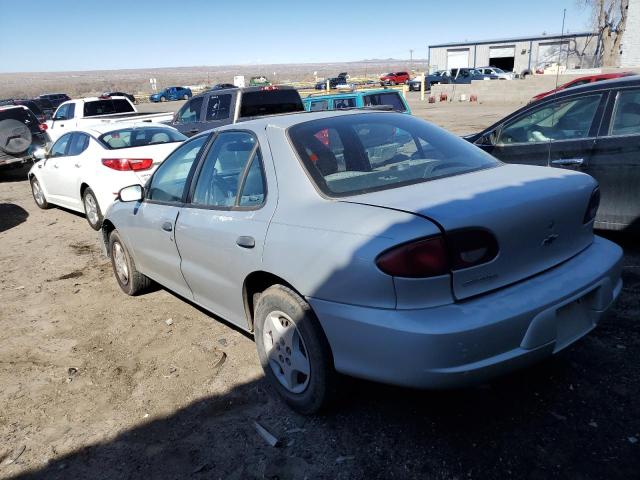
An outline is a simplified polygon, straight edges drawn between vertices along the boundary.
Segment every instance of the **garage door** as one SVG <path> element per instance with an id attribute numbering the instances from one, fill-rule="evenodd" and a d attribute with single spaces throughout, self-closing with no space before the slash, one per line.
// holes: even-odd
<path id="1" fill-rule="evenodd" d="M 490 47 L 490 58 L 498 58 L 515 57 L 515 46 L 509 46 L 505 47 Z"/>
<path id="2" fill-rule="evenodd" d="M 538 45 L 537 66 L 541 66 L 544 64 L 551 64 L 560 62 L 561 64 L 566 57 L 568 46 L 568 42 L 555 42 L 551 43 L 542 43 Z"/>
<path id="3" fill-rule="evenodd" d="M 469 49 L 459 49 L 455 50 L 447 50 L 447 69 L 460 68 L 465 68 L 469 67 Z"/>

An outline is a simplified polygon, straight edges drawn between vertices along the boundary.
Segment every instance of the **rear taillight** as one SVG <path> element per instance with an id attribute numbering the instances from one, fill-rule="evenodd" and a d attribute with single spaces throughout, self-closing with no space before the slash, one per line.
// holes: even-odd
<path id="1" fill-rule="evenodd" d="M 453 271 L 472 267 L 492 261 L 497 256 L 499 249 L 497 241 L 489 231 L 482 229 L 471 228 L 448 233 L 445 237 L 437 236 L 419 240 L 398 246 L 384 252 L 376 259 L 376 264 L 383 272 L 393 276 L 415 278 L 423 278 L 443 275 Z"/>
<path id="2" fill-rule="evenodd" d="M 277 86 L 273 85 L 269 85 L 267 86 L 263 86 L 261 89 L 261 90 L 266 91 L 274 91 L 279 89 Z"/>
<path id="3" fill-rule="evenodd" d="M 467 268 L 486 263 L 494 259 L 498 253 L 498 244 L 496 239 L 489 231 L 477 228 L 469 228 L 455 231 L 447 235 L 447 242 L 450 254 L 451 270 L 457 270 Z"/>
<path id="4" fill-rule="evenodd" d="M 429 277 L 441 275 L 448 273 L 449 269 L 449 265 L 446 246 L 443 237 L 438 236 L 420 240 L 395 247 L 381 254 L 376 261 L 377 266 L 385 273 L 392 276 L 418 278 Z"/>
<path id="5" fill-rule="evenodd" d="M 587 207 L 583 221 L 584 225 L 594 220 L 598 210 L 600 202 L 600 191 L 598 186 L 593 191 Z"/>
<path id="6" fill-rule="evenodd" d="M 48 128 L 48 125 L 45 123 L 40 123 L 38 127 L 41 132 L 45 132 Z"/>
<path id="7" fill-rule="evenodd" d="M 136 171 L 145 170 L 151 168 L 153 161 L 152 159 L 143 159 L 121 158 L 106 158 L 102 160 L 102 164 L 112 169 L 120 171 Z"/>

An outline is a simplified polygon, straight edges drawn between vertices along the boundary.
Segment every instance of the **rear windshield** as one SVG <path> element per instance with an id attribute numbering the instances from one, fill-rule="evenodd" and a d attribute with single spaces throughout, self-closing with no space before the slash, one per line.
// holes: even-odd
<path id="1" fill-rule="evenodd" d="M 242 95 L 240 117 L 251 117 L 294 112 L 304 111 L 303 103 L 297 90 L 288 89 L 282 90 L 265 90 L 245 92 Z"/>
<path id="2" fill-rule="evenodd" d="M 378 114 L 369 113 L 363 114 L 337 116 L 303 123 L 289 128 L 289 137 L 304 166 L 321 191 L 330 196 L 344 196 L 397 187 L 470 172 L 499 165 L 498 161 L 478 148 L 458 137 L 415 117 L 394 113 Z"/>
<path id="3" fill-rule="evenodd" d="M 376 106 L 387 105 L 392 107 L 395 111 L 405 112 L 406 108 L 398 92 L 385 92 L 381 93 L 366 95 L 363 96 L 363 100 L 364 106 Z"/>
<path id="4" fill-rule="evenodd" d="M 112 150 L 126 148 L 136 147 L 185 141 L 187 137 L 175 130 L 161 127 L 142 127 L 140 128 L 126 128 L 106 133 L 99 137 L 100 142 L 107 148 Z"/>
<path id="5" fill-rule="evenodd" d="M 31 110 L 34 114 L 38 115 L 42 115 L 43 113 L 40 107 L 33 101 L 19 101 L 21 102 L 17 102 L 17 103 L 25 106 Z"/>
<path id="6" fill-rule="evenodd" d="M 104 100 L 98 100 L 84 103 L 84 117 L 112 114 L 135 112 L 134 108 L 128 100 L 124 99 L 106 99 Z"/>

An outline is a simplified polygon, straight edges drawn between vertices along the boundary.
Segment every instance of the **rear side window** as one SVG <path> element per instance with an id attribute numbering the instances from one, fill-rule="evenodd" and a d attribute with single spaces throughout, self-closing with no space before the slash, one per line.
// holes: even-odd
<path id="1" fill-rule="evenodd" d="M 640 90 L 631 90 L 618 93 L 614 112 L 610 135 L 631 135 L 640 133 Z"/>
<path id="2" fill-rule="evenodd" d="M 285 89 L 283 90 L 264 90 L 244 92 L 242 95 L 240 117 L 250 117 L 286 113 L 304 111 L 302 101 L 297 91 L 292 89 Z"/>
<path id="3" fill-rule="evenodd" d="M 187 139 L 187 137 L 173 129 L 160 127 L 143 127 L 141 128 L 127 128 L 106 133 L 99 137 L 100 142 L 108 149 L 115 150 L 125 148 L 137 147 L 177 142 L 181 142 Z"/>
<path id="4" fill-rule="evenodd" d="M 356 107 L 356 100 L 353 96 L 349 98 L 335 98 L 334 101 L 334 109 L 337 109 L 352 108 Z"/>
<path id="5" fill-rule="evenodd" d="M 230 114 L 231 96 L 230 94 L 225 94 L 221 95 L 212 95 L 208 97 L 208 102 L 207 106 L 206 119 L 208 121 L 223 120 L 229 118 Z"/>
<path id="6" fill-rule="evenodd" d="M 328 109 L 328 101 L 326 100 L 315 100 L 317 101 L 312 101 L 310 107 L 310 111 L 323 111 Z"/>
<path id="7" fill-rule="evenodd" d="M 87 117 L 101 115 L 124 113 L 134 112 L 134 108 L 127 99 L 110 99 L 106 100 L 98 100 L 84 103 L 84 116 Z"/>
<path id="8" fill-rule="evenodd" d="M 398 187 L 471 172 L 500 165 L 497 160 L 469 143 L 426 122 L 411 116 L 393 113 L 368 113 L 364 114 L 337 116 L 305 122 L 289 128 L 289 137 L 304 166 L 319 189 L 329 196 L 339 197 Z"/>
<path id="9" fill-rule="evenodd" d="M 365 95 L 363 98 L 364 106 L 381 106 L 386 105 L 390 106 L 395 110 L 401 112 L 405 112 L 406 108 L 400 97 L 398 92 L 387 92 L 383 93 Z"/>

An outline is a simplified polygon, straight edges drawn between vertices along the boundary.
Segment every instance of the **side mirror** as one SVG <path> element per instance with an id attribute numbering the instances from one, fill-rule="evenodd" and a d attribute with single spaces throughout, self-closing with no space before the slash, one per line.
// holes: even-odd
<path id="1" fill-rule="evenodd" d="M 39 160 L 43 160 L 47 157 L 45 148 L 39 147 L 33 151 L 32 155 L 34 159 Z"/>
<path id="2" fill-rule="evenodd" d="M 140 185 L 133 185 L 122 188 L 118 193 L 117 199 L 122 202 L 142 201 L 143 197 L 143 187 Z"/>

